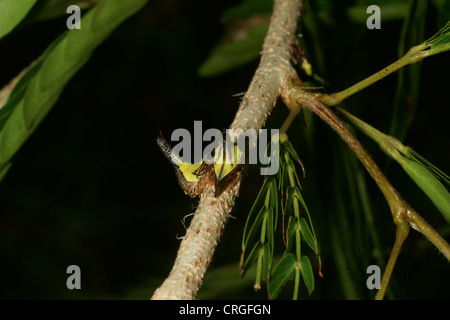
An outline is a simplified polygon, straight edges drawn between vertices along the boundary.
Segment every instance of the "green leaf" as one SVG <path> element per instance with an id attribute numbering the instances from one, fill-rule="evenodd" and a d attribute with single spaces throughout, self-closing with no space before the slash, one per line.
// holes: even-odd
<path id="1" fill-rule="evenodd" d="M 283 257 L 275 267 L 271 275 L 269 282 L 269 295 L 271 299 L 275 299 L 277 297 L 285 283 L 293 278 L 295 268 L 297 263 L 295 257 L 292 253 L 288 253 Z"/>
<path id="2" fill-rule="evenodd" d="M 23 19 L 35 4 L 37 0 L 0 0 L 0 11 L 1 15 L 0 24 L 0 39 L 12 31 Z"/>
<path id="3" fill-rule="evenodd" d="M 255 60 L 259 55 L 262 49 L 263 42 L 268 30 L 268 24 L 262 24 L 249 29 L 244 39 L 232 42 L 223 43 L 216 47 L 208 58 L 200 67 L 198 71 L 198 74 L 203 77 L 210 77 L 219 75 L 246 64 L 251 61 Z"/>
<path id="4" fill-rule="evenodd" d="M 252 226 L 251 224 L 253 220 L 255 220 L 261 213 L 262 209 L 258 209 L 259 206 L 261 201 L 262 201 L 263 197 L 265 198 L 268 187 L 269 188 L 271 180 L 273 177 L 271 175 L 270 177 L 266 177 L 261 188 L 255 201 L 254 202 L 252 207 L 247 217 L 246 223 L 244 228 L 242 246 L 242 250 L 244 251 L 245 244 L 248 240 L 248 232 L 251 230 Z M 253 217 L 256 213 L 257 217 Z"/>
<path id="5" fill-rule="evenodd" d="M 450 20 L 440 31 L 433 36 L 424 42 L 430 47 L 429 51 L 433 54 L 435 54 L 449 50 L 450 50 Z"/>
<path id="6" fill-rule="evenodd" d="M 412 148 L 408 147 L 405 155 L 412 160 L 413 160 L 420 163 L 426 167 L 434 176 L 445 183 L 450 186 L 450 176 L 449 176 L 431 163 L 424 158 L 419 154 L 412 149 Z"/>
<path id="7" fill-rule="evenodd" d="M 310 248 L 317 254 L 318 253 L 317 244 L 316 240 L 311 231 L 305 219 L 301 217 L 300 222 L 300 230 L 305 240 Z"/>
<path id="8" fill-rule="evenodd" d="M 292 246 L 295 242 L 294 239 L 298 225 L 295 217 L 291 216 L 289 221 L 288 222 L 289 225 L 286 227 L 288 227 L 287 234 L 287 245 L 286 252 L 290 252 L 292 248 Z"/>
<path id="9" fill-rule="evenodd" d="M 77 5 L 82 10 L 89 8 L 97 4 L 100 0 L 73 0 L 69 1 L 53 0 L 40 0 L 33 9 L 30 14 L 27 18 L 27 23 L 33 23 L 45 20 L 49 20 L 62 16 L 67 15 L 66 11 L 69 5 Z"/>
<path id="10" fill-rule="evenodd" d="M 302 205 L 302 206 L 308 214 L 309 217 L 309 212 L 307 207 L 300 190 L 298 187 L 294 187 L 296 188 L 294 189 L 296 198 L 299 200 Z"/>
<path id="11" fill-rule="evenodd" d="M 82 28 L 78 30 L 68 30 L 55 40 L 43 54 L 36 65 L 30 69 L 16 86 L 0 114 L 0 118 L 4 125 L 0 135 L 0 169 L 2 169 L 36 128 L 57 101 L 65 86 L 69 81 L 88 60 L 94 49 L 104 41 L 117 26 L 140 9 L 148 0 L 129 0 L 127 1 L 104 1 L 84 15 L 81 21 Z"/>
<path id="12" fill-rule="evenodd" d="M 267 219 L 266 224 L 267 232 L 266 230 L 267 236 L 267 242 L 271 247 L 272 249 L 274 246 L 274 221 L 273 210 L 272 208 L 267 211 Z"/>
<path id="13" fill-rule="evenodd" d="M 245 274 L 251 266 L 253 262 L 257 260 L 259 256 L 261 245 L 260 241 L 258 241 L 253 247 L 248 256 L 244 256 L 244 254 L 241 254 L 240 264 L 241 272 L 241 277 L 244 277 Z"/>
<path id="14" fill-rule="evenodd" d="M 399 140 L 403 140 L 414 118 L 418 104 L 419 98 L 422 63 L 417 63 L 405 68 L 399 69 L 397 75 L 397 82 L 391 122 L 390 127 L 390 135 L 397 137 Z M 409 8 L 406 8 L 406 15 L 403 24 L 398 46 L 397 53 L 399 59 L 404 56 L 408 48 L 424 41 L 426 23 L 427 1 L 418 1 L 420 2 L 409 1 Z"/>
<path id="15" fill-rule="evenodd" d="M 262 249 L 262 255 L 263 259 L 262 260 L 262 277 L 265 281 L 266 280 L 269 278 L 272 261 L 273 256 L 271 252 L 272 252 L 269 244 L 265 244 Z"/>
<path id="16" fill-rule="evenodd" d="M 309 259 L 307 256 L 303 256 L 301 260 L 300 267 L 301 273 L 303 277 L 306 286 L 308 290 L 309 296 L 314 290 L 314 276 L 311 264 Z"/>
<path id="17" fill-rule="evenodd" d="M 271 191 L 271 201 L 270 199 L 271 205 L 272 210 L 273 208 L 273 213 L 274 215 L 272 219 L 274 220 L 273 225 L 273 231 L 275 231 L 277 226 L 278 216 L 278 196 L 277 183 L 276 179 L 273 179 L 270 185 Z"/>
<path id="18" fill-rule="evenodd" d="M 255 218 L 253 222 L 254 223 L 248 224 L 246 222 L 246 228 L 248 225 L 249 229 L 244 230 L 245 232 L 245 237 L 243 237 L 242 254 L 245 256 L 248 249 L 249 244 L 254 240 L 256 239 L 256 235 L 261 231 L 260 227 L 265 217 L 266 211 L 265 207 L 261 208 L 258 214 Z"/>
<path id="19" fill-rule="evenodd" d="M 266 242 L 266 236 L 265 238 L 266 232 L 266 227 L 268 216 L 268 214 L 270 210 L 264 212 L 262 223 L 260 235 L 260 242 L 263 244 L 267 243 Z"/>
<path id="20" fill-rule="evenodd" d="M 401 1 L 394 1 L 380 4 L 379 5 L 382 13 L 380 18 L 382 22 L 398 20 L 405 18 L 408 14 L 408 3 Z M 368 17 L 367 11 L 368 3 L 361 3 L 347 8 L 346 13 L 349 19 L 353 22 L 359 24 L 365 24 Z"/>
<path id="21" fill-rule="evenodd" d="M 298 155 L 290 142 L 291 141 L 285 140 L 287 141 L 283 141 L 282 146 L 282 148 L 289 152 L 291 158 L 292 158 L 303 167 L 303 165 Z"/>
<path id="22" fill-rule="evenodd" d="M 399 158 L 399 162 L 402 167 L 410 177 L 416 183 L 435 205 L 439 210 L 450 225 L 450 194 L 447 190 L 433 174 L 425 167 L 421 164 L 415 161 L 409 159 L 405 157 Z"/>

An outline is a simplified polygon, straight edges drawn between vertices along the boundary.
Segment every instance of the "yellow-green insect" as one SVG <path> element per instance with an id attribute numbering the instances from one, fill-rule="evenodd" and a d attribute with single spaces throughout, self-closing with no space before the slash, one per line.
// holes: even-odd
<path id="1" fill-rule="evenodd" d="M 183 162 L 180 158 L 175 155 L 170 146 L 166 141 L 162 136 L 157 138 L 157 143 L 165 156 L 174 166 L 179 184 L 186 194 L 193 198 L 197 197 L 201 192 L 199 184 L 201 176 L 205 174 L 211 167 L 211 166 L 202 161 L 201 163 L 197 164 L 191 164 Z"/>
<path id="2" fill-rule="evenodd" d="M 215 149 L 214 164 L 214 171 L 215 197 L 217 197 L 231 185 L 235 182 L 236 179 L 240 177 L 244 170 L 244 154 L 237 145 L 235 145 L 228 147 L 225 140 L 223 140 L 223 145 L 219 146 Z"/>
<path id="3" fill-rule="evenodd" d="M 209 172 L 213 168 L 214 174 L 213 182 L 215 186 L 215 197 L 217 197 L 231 185 L 234 183 L 237 178 L 241 176 L 244 168 L 242 161 L 243 154 L 236 144 L 233 146 L 232 153 L 226 146 L 225 139 L 223 144 L 217 147 L 214 152 L 214 164 L 208 164 L 202 159 L 201 163 L 192 164 L 186 163 L 176 156 L 171 147 L 162 136 L 157 138 L 157 143 L 165 156 L 174 166 L 179 184 L 186 194 L 193 198 L 197 197 L 202 191 L 204 184 L 202 180 Z"/>

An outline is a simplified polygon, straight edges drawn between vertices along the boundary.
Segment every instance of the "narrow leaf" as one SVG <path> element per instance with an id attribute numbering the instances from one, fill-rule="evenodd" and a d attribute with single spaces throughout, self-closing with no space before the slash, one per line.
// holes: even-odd
<path id="1" fill-rule="evenodd" d="M 249 244 L 256 239 L 256 235 L 261 231 L 260 228 L 261 225 L 265 216 L 265 207 L 261 208 L 258 214 L 255 218 L 251 223 L 246 224 L 246 229 L 248 226 L 248 230 L 245 233 L 244 238 L 243 236 L 242 253 L 245 256 L 248 249 Z"/>
<path id="2" fill-rule="evenodd" d="M 273 211 L 274 216 L 273 217 L 274 222 L 273 227 L 273 231 L 275 231 L 277 226 L 278 216 L 278 206 L 279 208 L 278 196 L 277 183 L 276 179 L 273 179 L 271 185 L 271 198 L 270 203 L 271 201 L 271 207 Z"/>
<path id="3" fill-rule="evenodd" d="M 262 263 L 262 279 L 266 280 L 269 278 L 271 266 L 272 264 L 272 256 L 271 249 L 269 244 L 265 244 L 262 249 L 262 258 L 263 256 Z"/>
<path id="4" fill-rule="evenodd" d="M 430 48 L 430 52 L 431 50 L 434 54 L 449 50 L 450 50 L 450 20 L 441 30 L 432 37 L 425 41 L 425 45 L 426 43 Z"/>
<path id="5" fill-rule="evenodd" d="M 306 286 L 308 290 L 309 296 L 314 290 L 314 276 L 311 264 L 309 259 L 307 256 L 303 256 L 301 260 L 300 269 Z"/>
<path id="6" fill-rule="evenodd" d="M 288 253 L 283 257 L 275 267 L 271 275 L 269 282 L 269 295 L 271 299 L 275 299 L 277 297 L 285 283 L 293 278 L 295 268 L 296 264 L 296 260 L 294 254 Z"/>
<path id="7" fill-rule="evenodd" d="M 450 186 L 450 176 L 449 176 L 431 163 L 424 158 L 419 154 L 412 149 L 411 148 L 407 148 L 406 156 L 412 160 L 419 162 L 431 171 L 436 177 Z"/>
<path id="8" fill-rule="evenodd" d="M 241 277 L 243 277 L 253 263 L 255 261 L 258 259 L 260 250 L 261 248 L 261 244 L 259 240 L 253 247 L 249 254 L 246 257 L 242 252 L 240 262 L 241 273 Z"/>
<path id="9" fill-rule="evenodd" d="M 289 140 L 287 140 L 282 142 L 282 147 L 287 151 L 288 151 L 291 157 L 292 158 L 303 167 L 303 165 L 297 153 L 293 147 Z"/>
<path id="10" fill-rule="evenodd" d="M 265 195 L 266 197 L 266 192 L 270 185 L 270 180 L 271 182 L 272 177 L 270 177 L 265 179 L 256 199 L 254 202 L 252 207 L 247 217 L 246 223 L 244 228 L 242 244 L 242 250 L 244 250 L 245 243 L 247 242 L 248 234 L 252 226 L 252 222 L 256 219 L 255 215 L 260 214 L 260 210 L 262 210 L 258 207 L 261 205 L 260 203 Z"/>
<path id="11" fill-rule="evenodd" d="M 317 244 L 316 240 L 311 231 L 305 219 L 301 217 L 300 222 L 300 230 L 303 236 L 303 238 L 307 243 L 310 248 L 317 254 L 318 254 Z"/>
<path id="12" fill-rule="evenodd" d="M 399 159 L 399 162 L 402 167 L 410 177 L 416 183 L 435 205 L 439 210 L 450 225 L 450 195 L 446 188 L 440 182 L 428 169 L 421 164 L 404 157 Z"/>

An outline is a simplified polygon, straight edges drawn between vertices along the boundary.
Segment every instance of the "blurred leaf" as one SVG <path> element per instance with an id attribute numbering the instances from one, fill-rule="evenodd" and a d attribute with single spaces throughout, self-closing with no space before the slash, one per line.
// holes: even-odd
<path id="1" fill-rule="evenodd" d="M 5 106 L 0 112 L 0 118 L 4 124 L 0 136 L 0 167 L 3 168 L 26 140 L 34 131 L 58 99 L 65 86 L 69 81 L 88 60 L 93 50 L 108 37 L 111 32 L 121 23 L 141 8 L 148 0 L 129 0 L 127 1 L 102 1 L 100 5 L 94 8 L 83 17 L 81 22 L 82 28 L 78 30 L 68 30 L 55 40 L 42 55 L 37 64 L 28 71 L 15 87 Z"/>
<path id="2" fill-rule="evenodd" d="M 381 13 L 382 13 L 380 17 L 382 22 L 404 19 L 408 14 L 408 3 L 404 1 L 391 1 L 389 2 L 381 3 L 377 2 L 376 4 L 380 7 Z M 362 3 L 350 7 L 345 11 L 350 21 L 359 24 L 365 24 L 368 17 L 367 10 L 368 5 L 373 3 Z"/>
<path id="3" fill-rule="evenodd" d="M 435 205 L 439 210 L 450 225 L 450 194 L 444 186 L 440 182 L 426 167 L 419 163 L 410 159 L 403 157 L 398 160 L 402 167 L 410 177 L 416 183 Z"/>
<path id="4" fill-rule="evenodd" d="M 314 290 L 314 277 L 311 264 L 309 259 L 307 256 L 303 256 L 301 260 L 300 267 L 301 273 L 303 277 L 305 283 L 308 290 L 309 296 Z"/>
<path id="5" fill-rule="evenodd" d="M 331 223 L 330 226 L 331 236 L 331 240 L 330 242 L 335 261 L 336 268 L 338 272 L 342 290 L 346 299 L 351 300 L 355 300 L 363 298 L 360 288 L 358 279 L 354 275 L 352 267 L 356 260 L 352 256 L 348 257 L 350 247 L 343 244 L 342 233 L 343 232 L 339 233 L 335 223 Z"/>
<path id="6" fill-rule="evenodd" d="M 255 271 L 251 271 L 247 278 L 241 278 L 239 275 L 239 269 L 236 263 L 226 265 L 217 268 L 213 268 L 206 273 L 202 288 L 199 292 L 197 298 L 198 300 L 215 299 L 237 299 L 246 293 L 248 287 L 251 286 L 253 277 L 256 275 Z"/>
<path id="7" fill-rule="evenodd" d="M 438 27 L 438 28 L 445 24 L 450 18 L 450 1 L 446 0 L 432 0 L 432 2 L 436 8 L 436 10 L 438 13 L 438 17 L 436 22 Z"/>
<path id="8" fill-rule="evenodd" d="M 198 74 L 203 77 L 209 77 L 218 75 L 224 73 L 241 66 L 257 58 L 259 55 L 262 49 L 263 42 L 268 30 L 268 23 L 257 25 L 249 29 L 243 36 L 243 38 L 236 41 L 222 43 L 215 48 L 205 62 L 199 67 Z"/>
<path id="9" fill-rule="evenodd" d="M 87 9 L 99 3 L 102 0 L 68 0 L 64 1 L 58 0 L 40 0 L 33 9 L 30 14 L 27 18 L 27 23 L 33 23 L 45 20 L 53 19 L 62 16 L 67 15 L 67 8 L 72 5 L 78 5 L 82 10 Z"/>
<path id="10" fill-rule="evenodd" d="M 33 7 L 37 0 L 0 0 L 0 11 L 1 15 L 0 24 L 0 39 L 9 33 L 18 25 L 31 9 Z"/>
<path id="11" fill-rule="evenodd" d="M 420 62 L 409 66 L 409 68 L 402 68 L 398 71 L 396 91 L 389 133 L 401 140 L 405 138 L 410 126 L 414 119 L 419 99 L 422 64 Z M 426 20 L 427 16 L 427 1 L 419 1 L 409 0 L 409 8 L 405 9 L 408 13 L 405 17 L 397 50 L 397 54 L 399 59 L 405 55 L 408 49 L 424 41 Z"/>
<path id="12" fill-rule="evenodd" d="M 292 280 L 294 273 L 295 268 L 297 263 L 295 257 L 292 253 L 288 253 L 283 257 L 275 267 L 271 275 L 269 282 L 269 295 L 271 299 L 275 299 L 280 292 L 283 286 L 288 280 Z"/>

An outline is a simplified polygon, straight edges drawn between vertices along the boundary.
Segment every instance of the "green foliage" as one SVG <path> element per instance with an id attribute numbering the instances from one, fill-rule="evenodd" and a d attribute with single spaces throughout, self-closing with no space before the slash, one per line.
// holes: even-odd
<path id="1" fill-rule="evenodd" d="M 404 19 L 408 17 L 408 5 L 407 1 L 378 1 L 374 3 L 371 1 L 361 1 L 354 5 L 349 7 L 346 11 L 349 20 L 355 23 L 359 24 L 363 24 L 367 21 L 367 16 L 366 12 L 368 6 L 374 4 L 378 5 L 382 13 L 380 17 L 382 22 Z"/>
<path id="2" fill-rule="evenodd" d="M 262 49 L 263 42 L 268 30 L 270 14 L 272 10 L 273 0 L 245 0 L 240 4 L 230 8 L 223 13 L 222 17 L 230 25 L 222 41 L 213 48 L 212 52 L 203 64 L 198 68 L 198 74 L 203 77 L 207 77 L 216 76 L 246 64 L 256 59 L 259 55 Z"/>
<path id="3" fill-rule="evenodd" d="M 410 148 L 408 148 L 408 152 L 406 156 L 397 158 L 397 160 L 402 167 L 409 176 L 429 198 L 439 210 L 450 225 L 450 193 L 439 180 L 440 178 L 450 186 L 450 181 L 448 176 Z"/>
<path id="4" fill-rule="evenodd" d="M 212 52 L 210 57 L 201 65 L 198 71 L 200 76 L 205 77 L 215 76 L 226 72 L 254 60 L 259 55 L 266 33 L 267 35 L 268 25 L 267 23 L 255 26 L 248 30 L 244 38 L 236 41 L 225 42 L 216 47 Z"/>
<path id="5" fill-rule="evenodd" d="M 433 54 L 435 54 L 450 50 L 450 20 L 439 32 L 424 42 L 430 47 L 429 51 Z"/>
<path id="6" fill-rule="evenodd" d="M 60 16 L 67 15 L 66 10 L 69 5 L 75 5 L 79 6 L 81 10 L 89 8 L 95 5 L 101 1 L 97 0 L 73 0 L 69 1 L 53 0 L 44 0 L 38 2 L 31 12 L 29 17 L 27 17 L 27 23 L 34 23 L 39 22 L 45 20 L 53 19 Z"/>
<path id="7" fill-rule="evenodd" d="M 81 22 L 82 30 L 68 30 L 51 43 L 45 52 L 38 58 L 36 62 L 25 74 L 13 89 L 5 105 L 0 111 L 0 169 L 3 177 L 12 157 L 34 131 L 56 102 L 61 94 L 65 86 L 70 80 L 89 59 L 94 49 L 103 42 L 118 25 L 141 8 L 148 0 L 128 1 L 103 1 L 84 16 Z"/>
<path id="8" fill-rule="evenodd" d="M 317 239 L 315 235 L 310 214 L 301 193 L 299 180 L 294 162 L 302 165 L 300 160 L 286 135 L 281 135 L 280 166 L 277 175 L 266 177 L 247 219 L 244 231 L 242 245 L 241 264 L 242 276 L 255 262 L 257 270 L 254 288 L 258 290 L 261 286 L 261 280 L 268 280 L 268 289 L 270 298 L 275 299 L 284 285 L 289 280 L 294 279 L 295 287 L 293 297 L 297 300 L 301 275 L 310 295 L 314 290 L 314 277 L 310 260 L 301 250 L 302 240 L 306 242 L 318 258 L 320 267 L 320 259 Z M 280 243 L 282 237 L 284 244 L 284 254 L 273 269 L 275 243 L 278 239 Z M 282 212 L 281 221 L 282 227 L 281 236 L 276 234 L 279 208 Z M 301 216 L 306 214 L 307 220 Z"/>
<path id="9" fill-rule="evenodd" d="M 404 146 L 399 140 L 383 133 L 347 112 L 339 108 L 337 109 L 350 122 L 376 142 L 385 153 L 400 164 L 405 171 L 409 176 L 420 188 L 424 192 L 440 211 L 446 220 L 450 223 L 450 194 L 446 188 L 442 185 L 441 180 L 450 186 L 450 177 L 417 153 L 412 148 Z"/>
<path id="10" fill-rule="evenodd" d="M 19 1 L 15 0 L 0 0 L 0 14 L 3 16 L 0 20 L 0 39 L 9 33 L 20 23 L 35 4 L 37 0 L 23 0 Z"/>
<path id="11" fill-rule="evenodd" d="M 414 118 L 419 101 L 420 85 L 422 67 L 422 63 L 417 63 L 405 68 L 398 70 L 397 77 L 397 81 L 394 104 L 391 118 L 390 131 L 391 135 L 397 137 L 401 140 L 405 138 L 409 128 Z M 424 41 L 426 23 L 427 1 L 419 1 L 409 0 L 404 11 L 406 14 L 403 21 L 403 25 L 398 43 L 397 53 L 399 59 L 412 47 Z"/>

